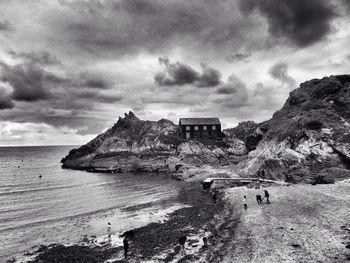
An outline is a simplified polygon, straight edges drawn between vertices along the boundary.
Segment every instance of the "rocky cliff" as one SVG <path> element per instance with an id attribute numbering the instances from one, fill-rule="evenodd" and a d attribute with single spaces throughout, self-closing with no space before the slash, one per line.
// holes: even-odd
<path id="1" fill-rule="evenodd" d="M 83 169 L 97 171 L 122 172 L 130 171 L 159 172 L 171 173 L 180 178 L 199 177 L 216 173 L 223 173 L 227 176 L 238 174 L 245 176 L 257 176 L 258 172 L 263 171 L 263 176 L 272 179 L 281 179 L 291 182 L 326 183 L 338 178 L 350 177 L 350 75 L 341 75 L 318 79 L 314 79 L 301 84 L 299 88 L 292 91 L 284 106 L 274 114 L 271 119 L 262 123 L 257 123 L 250 121 L 240 123 L 237 127 L 223 131 L 223 141 L 185 141 L 178 135 L 178 127 L 170 121 L 163 119 L 157 122 L 140 120 L 131 112 L 120 118 L 113 127 L 80 148 L 71 150 L 68 156 L 62 159 L 63 168 Z"/>
<path id="2" fill-rule="evenodd" d="M 252 133 L 246 136 L 246 145 L 249 152 L 249 157 L 248 161 L 241 163 L 239 169 L 243 174 L 254 175 L 260 170 L 264 170 L 266 177 L 294 182 L 308 182 L 312 183 L 331 182 L 336 178 L 350 177 L 350 75 L 340 75 L 318 79 L 314 79 L 301 84 L 299 88 L 292 91 L 284 106 L 274 114 L 270 120 L 257 125 Z"/>

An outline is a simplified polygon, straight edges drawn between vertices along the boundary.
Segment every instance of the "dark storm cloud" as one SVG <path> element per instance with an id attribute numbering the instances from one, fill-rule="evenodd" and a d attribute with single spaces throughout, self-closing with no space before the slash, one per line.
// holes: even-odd
<path id="1" fill-rule="evenodd" d="M 234 75 L 231 75 L 228 80 L 228 82 L 222 85 L 215 90 L 215 93 L 218 94 L 227 94 L 225 95 L 231 94 L 235 94 L 241 92 L 239 91 L 244 91 L 242 92 L 247 93 L 247 89 L 245 83 L 244 83 Z"/>
<path id="2" fill-rule="evenodd" d="M 171 86 L 178 85 L 180 86 L 194 83 L 199 77 L 199 73 L 189 66 L 181 63 L 179 62 L 174 63 L 170 63 L 169 59 L 165 58 L 159 58 L 159 63 L 164 65 L 165 66 L 165 70 L 164 72 L 160 72 L 155 75 L 154 78 L 156 82 L 159 86 Z"/>
<path id="3" fill-rule="evenodd" d="M 234 75 L 231 75 L 228 80 L 227 83 L 223 84 L 215 90 L 215 94 L 210 98 L 211 101 L 222 106 L 222 107 L 229 108 L 235 108 L 243 106 L 247 104 L 247 101 L 249 97 L 248 94 L 248 90 L 245 83 L 243 82 L 238 78 Z"/>
<path id="4" fill-rule="evenodd" d="M 250 52 L 246 52 L 248 53 L 237 53 L 230 55 L 226 57 L 227 61 L 232 62 L 239 61 L 243 61 L 247 62 L 249 57 L 253 54 Z"/>
<path id="5" fill-rule="evenodd" d="M 10 31 L 12 28 L 10 24 L 7 20 L 3 21 L 0 21 L 0 31 Z"/>
<path id="6" fill-rule="evenodd" d="M 97 116 L 91 115 L 86 112 L 82 110 L 76 110 L 64 111 L 52 109 L 48 110 L 39 107 L 35 110 L 19 109 L 14 109 L 8 112 L 0 111 L 0 119 L 4 121 L 10 121 L 20 123 L 44 123 L 52 126 L 58 128 L 65 127 L 73 129 L 76 129 L 78 134 L 93 134 L 100 133 L 106 127 L 109 122 L 108 118 L 106 118 L 102 115 Z"/>
<path id="7" fill-rule="evenodd" d="M 76 79 L 75 82 L 77 82 L 76 86 L 83 88 L 89 88 L 102 89 L 106 89 L 111 88 L 111 84 L 110 81 L 100 74 L 98 74 L 94 72 L 85 72 L 78 75 L 80 76 L 77 77 L 72 77 Z"/>
<path id="8" fill-rule="evenodd" d="M 12 109 L 14 107 L 14 103 L 13 103 L 11 95 L 6 89 L 1 86 L 0 87 L 0 110 L 7 109 Z"/>
<path id="9" fill-rule="evenodd" d="M 288 73 L 288 66 L 287 64 L 283 62 L 279 62 L 271 67 L 269 70 L 269 74 L 274 78 L 282 82 L 282 83 L 286 83 L 291 85 L 295 85 L 295 81 Z"/>
<path id="10" fill-rule="evenodd" d="M 93 79 L 91 78 L 92 79 L 87 79 L 85 83 L 85 84 L 87 87 L 91 87 L 95 88 L 104 89 L 108 87 L 108 85 L 106 81 L 102 79 L 98 78 Z"/>
<path id="11" fill-rule="evenodd" d="M 103 93 L 93 91 L 89 90 L 78 90 L 74 92 L 76 93 L 76 99 L 81 99 L 86 100 L 92 102 L 111 103 L 115 103 L 120 101 L 124 98 L 123 96 Z"/>
<path id="12" fill-rule="evenodd" d="M 108 28 L 107 21 L 102 19 L 98 21 L 85 21 L 88 23 L 74 23 L 68 25 L 69 29 L 75 37 L 76 42 L 81 46 L 87 49 L 94 49 L 95 47 L 109 49 L 114 49 L 120 51 L 136 51 L 140 48 L 144 48 L 151 51 L 156 50 L 163 44 L 169 44 L 173 37 L 179 35 L 195 33 L 202 30 L 203 24 L 205 21 L 205 13 L 199 12 L 194 12 L 190 8 L 194 5 L 175 1 L 172 3 L 167 3 L 157 0 L 153 1 L 137 0 L 123 0 L 118 2 L 110 1 L 106 1 L 102 4 L 98 6 L 93 2 L 79 3 L 79 7 L 85 6 L 91 10 L 90 14 L 101 12 L 112 11 L 114 16 L 118 18 L 108 31 L 106 30 L 102 33 L 96 34 L 100 28 Z M 86 14 L 83 15 L 86 19 Z"/>
<path id="13" fill-rule="evenodd" d="M 313 44 L 325 38 L 331 31 L 331 22 L 337 15 L 334 7 L 328 1 L 320 0 L 263 0 L 240 0 L 240 6 L 243 11 L 247 13 L 250 13 L 256 9 L 267 19 L 270 34 L 277 38 L 286 38 L 298 46 L 303 47 Z"/>
<path id="14" fill-rule="evenodd" d="M 165 71 L 157 73 L 154 77 L 156 83 L 160 86 L 181 86 L 189 84 L 193 85 L 197 87 L 212 87 L 216 86 L 220 84 L 221 75 L 219 71 L 212 68 L 202 63 L 202 73 L 198 72 L 189 66 L 179 62 L 170 63 L 169 59 L 165 58 L 159 58 L 159 62 L 165 66 Z"/>
<path id="15" fill-rule="evenodd" d="M 1 71 L 0 76 L 1 81 L 9 83 L 13 89 L 13 94 L 12 96 L 14 100 L 31 102 L 40 100 L 44 100 L 49 99 L 52 95 L 46 87 L 46 84 L 55 83 L 60 83 L 64 81 L 63 79 L 56 76 L 46 71 L 42 68 L 35 64 L 31 63 L 25 63 L 11 66 L 1 63 L 0 66 Z"/>
<path id="16" fill-rule="evenodd" d="M 202 63 L 202 72 L 199 76 L 198 80 L 193 84 L 198 87 L 213 87 L 219 85 L 221 81 L 221 73 L 217 70 L 210 67 L 205 64 Z"/>
<path id="17" fill-rule="evenodd" d="M 14 106 L 14 104 L 12 100 L 10 99 L 12 98 L 0 98 L 0 110 L 7 109 L 12 109 Z"/>
<path id="18" fill-rule="evenodd" d="M 350 10 L 350 1 L 346 0 L 344 0 L 342 1 L 344 5 L 348 10 L 349 12 Z"/>
<path id="19" fill-rule="evenodd" d="M 74 20 L 71 15 L 55 17 L 55 31 L 57 35 L 62 35 L 72 43 L 82 49 L 99 55 L 104 54 L 110 54 L 114 56 L 134 56 L 141 52 L 158 53 L 163 53 L 173 48 L 205 48 L 209 50 L 215 49 L 217 53 L 227 54 L 226 50 L 239 46 L 245 45 L 247 39 L 256 38 L 261 35 L 260 33 L 249 35 L 245 34 L 246 30 L 260 24 L 258 22 L 240 15 L 236 1 L 218 0 L 213 6 L 212 1 L 206 0 L 183 1 L 177 0 L 171 1 L 155 0 L 149 1 L 145 0 L 95 1 L 68 1 L 60 0 L 61 5 L 70 7 Z M 260 42 L 255 42 L 254 46 L 261 46 Z"/>
<path id="20" fill-rule="evenodd" d="M 0 62 L 0 109 L 13 109 L 1 114 L 0 119 L 27 122 L 41 122 L 56 126 L 60 123 L 64 126 L 65 119 L 60 120 L 61 114 L 55 114 L 55 120 L 57 120 L 57 124 L 46 121 L 45 116 L 51 116 L 51 111 L 41 111 L 41 109 L 52 109 L 52 111 L 64 112 L 71 111 L 94 111 L 96 106 L 101 103 L 106 104 L 113 104 L 121 101 L 124 97 L 113 93 L 112 91 L 106 89 L 109 85 L 108 81 L 94 73 L 88 72 L 81 74 L 70 74 L 68 78 L 62 78 L 53 73 L 49 72 L 37 63 L 26 62 L 12 66 Z M 23 118 L 16 116 L 16 112 L 21 112 Z M 14 101 L 19 101 L 19 103 L 14 106 Z M 22 114 L 25 110 L 29 114 Z M 69 122 L 66 126 L 71 127 Z M 32 120 L 37 117 L 36 121 Z M 76 128 L 75 124 L 72 128 Z"/>
<path id="21" fill-rule="evenodd" d="M 56 57 L 45 51 L 35 52 L 20 52 L 10 51 L 9 53 L 12 57 L 17 58 L 19 58 L 25 60 L 30 63 L 37 63 L 41 65 L 51 65 L 58 64 L 60 63 L 58 59 Z"/>

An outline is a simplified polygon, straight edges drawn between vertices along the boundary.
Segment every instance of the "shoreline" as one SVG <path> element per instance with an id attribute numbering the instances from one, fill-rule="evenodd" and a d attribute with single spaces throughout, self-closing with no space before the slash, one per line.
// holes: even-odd
<path id="1" fill-rule="evenodd" d="M 126 233 L 133 233 L 130 243 L 128 262 L 172 262 L 181 257 L 177 250 L 178 239 L 180 235 L 186 235 L 188 239 L 186 251 L 190 254 L 201 252 L 204 256 L 203 243 L 202 239 L 204 235 L 209 235 L 208 239 L 210 244 L 218 240 L 218 231 L 217 226 L 225 223 L 223 216 L 227 216 L 229 210 L 225 208 L 225 202 L 219 199 L 215 206 L 211 196 L 211 192 L 202 190 L 201 185 L 192 183 L 193 187 L 191 191 L 181 190 L 177 199 L 186 206 L 168 214 L 167 219 L 163 222 L 151 223 L 144 226 L 126 231 Z M 105 262 L 109 259 L 114 259 L 107 262 L 125 262 L 122 258 L 122 246 L 111 247 L 103 243 L 90 243 L 91 239 L 86 238 L 83 242 L 72 244 L 66 246 L 61 244 L 52 244 L 48 246 L 41 246 L 38 250 L 31 253 L 26 253 L 27 258 L 26 262 L 68 262 L 68 260 L 76 259 L 82 262 Z M 205 227 L 208 231 L 203 231 Z"/>

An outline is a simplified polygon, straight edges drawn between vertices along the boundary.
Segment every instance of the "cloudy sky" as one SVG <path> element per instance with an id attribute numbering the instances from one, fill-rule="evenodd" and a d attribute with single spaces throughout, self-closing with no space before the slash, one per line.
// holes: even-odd
<path id="1" fill-rule="evenodd" d="M 117 121 L 118 117 L 131 110 L 140 118 L 154 120 L 166 117 L 177 123 L 179 117 L 196 116 L 216 116 L 220 118 L 225 128 L 235 126 L 239 121 L 248 120 L 262 121 L 271 117 L 274 112 L 282 106 L 289 93 L 303 81 L 335 74 L 345 74 L 350 72 L 350 0 L 130 0 L 35 0 L 0 0 L 0 145 L 33 145 L 78 144 L 85 143 Z"/>

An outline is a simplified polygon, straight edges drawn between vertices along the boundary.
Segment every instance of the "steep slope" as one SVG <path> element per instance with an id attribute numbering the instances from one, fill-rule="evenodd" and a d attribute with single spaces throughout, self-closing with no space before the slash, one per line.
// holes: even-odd
<path id="1" fill-rule="evenodd" d="M 255 132 L 261 134 L 259 142 L 254 150 L 249 152 L 250 161 L 240 164 L 242 173 L 252 175 L 263 169 L 267 177 L 284 179 L 291 182 L 330 182 L 335 178 L 349 177 L 350 157 L 350 75 L 341 75 L 318 79 L 314 79 L 301 84 L 299 88 L 291 92 L 284 106 L 268 121 L 258 125 Z"/>

